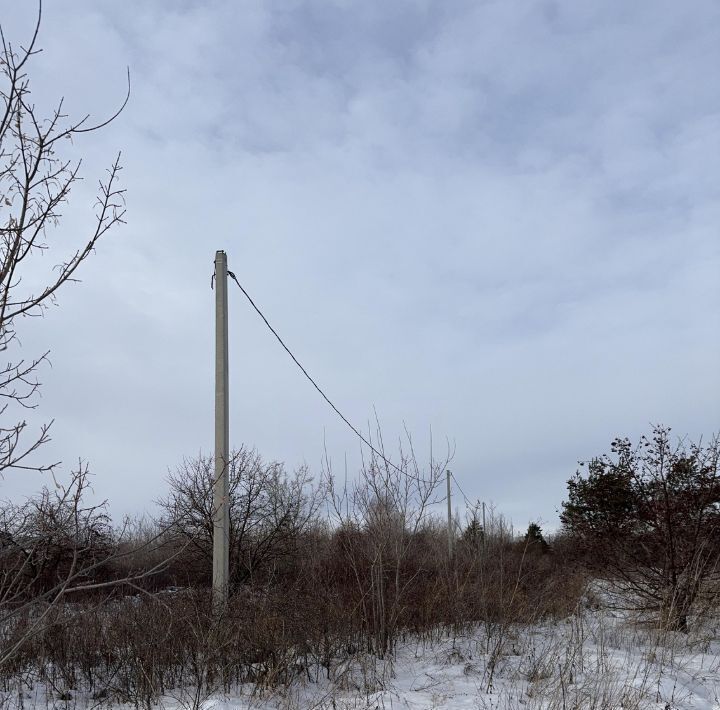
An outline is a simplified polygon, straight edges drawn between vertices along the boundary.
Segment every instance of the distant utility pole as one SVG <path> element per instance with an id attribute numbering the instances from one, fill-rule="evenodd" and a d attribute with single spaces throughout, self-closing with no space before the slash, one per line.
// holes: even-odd
<path id="1" fill-rule="evenodd" d="M 453 540 L 452 519 L 451 496 L 451 472 L 448 468 L 446 472 L 447 490 L 447 511 L 448 517 L 447 522 L 448 544 L 448 549 L 449 559 L 452 560 L 453 554 Z"/>
<path id="2" fill-rule="evenodd" d="M 217 251 L 215 258 L 216 329 L 215 336 L 215 441 L 213 505 L 213 602 L 215 609 L 222 608 L 227 601 L 228 595 L 229 561 L 229 400 L 228 366 L 227 257 L 225 251 Z"/>
<path id="3" fill-rule="evenodd" d="M 482 525 L 483 535 L 482 539 L 483 555 L 486 551 L 486 543 L 487 535 L 486 524 L 485 507 L 485 503 L 483 500 L 482 505 Z"/>

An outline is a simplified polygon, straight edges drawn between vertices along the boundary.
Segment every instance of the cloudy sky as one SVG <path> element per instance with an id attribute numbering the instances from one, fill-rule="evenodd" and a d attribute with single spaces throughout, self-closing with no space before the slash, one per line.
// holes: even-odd
<path id="1" fill-rule="evenodd" d="M 74 192 L 43 265 L 56 263 L 87 235 L 96 181 L 121 149 L 128 224 L 107 235 L 81 275 L 44 319 L 21 324 L 23 356 L 52 349 L 37 417 L 56 420 L 47 458 L 90 461 L 96 494 L 109 499 L 114 514 L 147 510 L 164 490 L 164 476 L 186 456 L 211 451 L 213 424 L 213 297 L 210 280 L 215 249 L 226 249 L 233 270 L 296 354 L 353 423 L 365 428 L 378 412 L 387 447 L 409 429 L 421 458 L 454 442 L 452 469 L 468 496 L 493 502 L 521 528 L 532 518 L 556 526 L 556 512 L 578 460 L 606 451 L 615 435 L 638 436 L 660 421 L 693 438 L 720 429 L 720 8 L 716 0 L 266 0 L 45 0 L 39 54 L 29 69 L 37 105 L 48 109 L 62 95 L 70 115 L 107 116 L 123 101 L 126 65 L 132 76 L 132 100 L 114 124 L 67 147 L 83 160 L 84 181 Z M 320 470 L 324 441 L 337 469 L 358 470 L 360 445 L 300 374 L 234 287 L 230 292 L 231 441 L 255 446 L 265 457 Z M 34 3 L 3 1 L 0 18 L 6 35 L 19 44 L 31 34 Z M 12 473 L 2 482 L 3 496 L 18 496 L 39 488 L 39 477 Z"/>

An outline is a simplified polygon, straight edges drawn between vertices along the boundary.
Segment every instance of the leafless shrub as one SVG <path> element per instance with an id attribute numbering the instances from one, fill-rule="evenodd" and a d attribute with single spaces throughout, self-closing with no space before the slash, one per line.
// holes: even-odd
<path id="1" fill-rule="evenodd" d="M 133 569 L 120 564 L 129 553 L 124 548 L 123 531 L 112 531 L 104 504 L 88 504 L 85 498 L 89 484 L 87 467 L 81 466 L 67 485 L 56 484 L 53 490 L 45 488 L 39 495 L 20 505 L 10 504 L 0 510 L 0 521 L 3 544 L 0 550 L 0 637 L 4 642 L 0 650 L 0 668 L 15 662 L 13 658 L 23 654 L 35 636 L 45 636 L 47 629 L 59 626 L 56 607 L 69 597 L 80 601 L 90 598 L 102 600 L 107 594 L 118 593 L 161 571 L 172 558 L 163 556 L 152 565 Z M 149 539 L 144 545 L 150 551 L 155 540 Z"/>
<path id="2" fill-rule="evenodd" d="M 330 493 L 331 510 L 337 525 L 336 544 L 353 578 L 358 622 L 368 650 L 382 657 L 394 646 L 398 630 L 411 623 L 407 601 L 423 578 L 426 546 L 422 545 L 422 530 L 431 518 L 431 506 L 439 500 L 438 490 L 450 457 L 449 451 L 444 460 L 436 460 L 431 456 L 427 469 L 423 470 L 415 454 L 412 439 L 408 433 L 406 447 L 401 446 L 397 463 L 390 462 L 384 447 L 381 431 L 378 425 L 376 437 L 377 446 L 364 463 L 358 479 L 340 486 L 328 462 L 325 473 Z"/>
<path id="3" fill-rule="evenodd" d="M 26 602 L 30 599 L 41 600 L 62 581 L 72 576 L 76 583 L 84 579 L 99 580 L 112 549 L 112 534 L 109 519 L 103 506 L 90 505 L 83 502 L 83 495 L 87 487 L 87 469 L 83 466 L 74 476 L 69 486 L 51 489 L 44 488 L 40 494 L 21 504 L 8 503 L 0 509 L 0 607 L 6 607 L 17 602 Z"/>

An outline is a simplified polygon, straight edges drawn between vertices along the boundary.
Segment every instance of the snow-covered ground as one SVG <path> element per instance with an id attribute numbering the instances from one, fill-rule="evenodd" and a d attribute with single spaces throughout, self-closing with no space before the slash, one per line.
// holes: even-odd
<path id="1" fill-rule="evenodd" d="M 298 673 L 301 680 L 283 691 L 243 687 L 231 696 L 186 690 L 169 693 L 161 699 L 158 706 L 170 710 L 197 708 L 276 710 L 444 709 L 503 710 L 600 710 L 644 708 L 667 710 L 720 710 L 720 643 L 717 624 L 708 622 L 689 634 L 663 633 L 607 610 L 582 609 L 566 620 L 529 626 L 481 624 L 454 638 L 445 632 L 403 640 L 391 660 L 359 655 L 340 663 L 328 679 L 315 671 Z M 20 698 L 16 687 L 0 695 L 0 707 L 97 708 L 105 703 L 75 694 L 60 698 L 39 685 L 24 688 Z"/>

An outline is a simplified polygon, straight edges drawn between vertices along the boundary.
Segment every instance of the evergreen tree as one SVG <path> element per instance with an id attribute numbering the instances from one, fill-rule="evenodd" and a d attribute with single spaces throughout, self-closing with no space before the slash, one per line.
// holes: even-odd
<path id="1" fill-rule="evenodd" d="M 549 551 L 549 546 L 543 535 L 541 526 L 535 522 L 531 522 L 525 535 L 524 542 L 529 550 L 538 550 L 543 553 Z"/>
<path id="2" fill-rule="evenodd" d="M 690 611 L 699 603 L 713 603 L 709 592 L 720 579 L 720 437 L 714 436 L 706 443 L 694 443 L 682 437 L 673 444 L 668 427 L 656 426 L 651 437 L 642 437 L 638 445 L 620 437 L 611 443 L 611 453 L 589 460 L 586 472 L 577 474 L 568 481 L 568 500 L 563 503 L 561 521 L 593 571 L 621 581 L 624 591 L 631 591 L 644 611 L 659 611 L 661 620 L 671 628 L 687 631 Z"/>
<path id="3" fill-rule="evenodd" d="M 462 542 L 473 547 L 478 547 L 482 544 L 484 537 L 484 530 L 476 514 L 473 514 L 473 517 L 463 531 L 461 538 Z"/>

